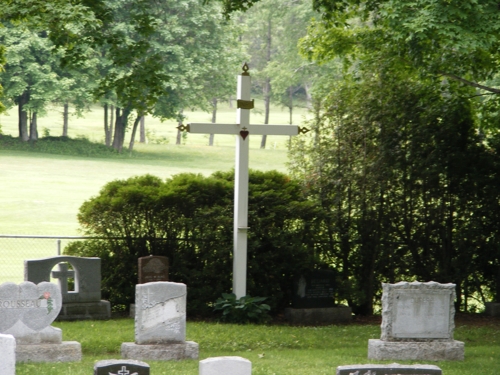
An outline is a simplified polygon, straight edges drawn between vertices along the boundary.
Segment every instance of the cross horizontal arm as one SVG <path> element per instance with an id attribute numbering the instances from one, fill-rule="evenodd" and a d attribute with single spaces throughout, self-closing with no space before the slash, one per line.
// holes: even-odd
<path id="1" fill-rule="evenodd" d="M 189 123 L 186 130 L 191 133 L 216 134 L 238 134 L 243 128 L 237 124 L 225 124 L 203 123 Z M 296 125 L 256 125 L 250 124 L 245 127 L 249 134 L 250 135 L 286 135 L 291 136 L 299 134 L 299 127 Z"/>

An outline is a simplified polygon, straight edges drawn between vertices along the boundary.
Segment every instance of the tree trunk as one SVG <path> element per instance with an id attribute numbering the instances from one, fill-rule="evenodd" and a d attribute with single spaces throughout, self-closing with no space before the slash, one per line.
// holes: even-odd
<path id="1" fill-rule="evenodd" d="M 133 147 L 135 142 L 135 138 L 137 129 L 140 122 L 143 117 L 138 115 L 134 121 L 131 137 L 128 150 L 131 152 L 133 151 Z"/>
<path id="2" fill-rule="evenodd" d="M 217 105 L 217 98 L 213 98 L 212 103 L 213 109 L 212 114 L 212 118 L 211 122 L 214 123 L 216 123 Z M 214 134 L 210 134 L 209 139 L 209 146 L 213 146 L 214 138 Z"/>
<path id="3" fill-rule="evenodd" d="M 265 111 L 265 115 L 264 124 L 269 124 L 269 119 L 270 101 L 271 87 L 270 78 L 266 77 L 265 83 L 263 89 L 264 93 Z M 268 19 L 267 38 L 267 44 L 266 46 L 267 50 L 267 54 L 266 59 L 268 65 L 271 60 L 271 56 L 272 34 L 271 35 L 272 28 L 271 15 Z M 262 137 L 260 148 L 263 149 L 266 147 L 267 135 L 264 134 Z"/>
<path id="4" fill-rule="evenodd" d="M 182 133 L 178 128 L 176 140 L 176 145 L 181 145 Z M 181 109 L 178 122 L 178 126 L 181 126 L 183 121 L 182 120 L 183 117 L 182 114 L 183 111 Z"/>
<path id="5" fill-rule="evenodd" d="M 110 110 L 109 115 L 110 113 L 109 125 L 109 129 L 110 145 L 111 143 L 111 137 L 114 131 L 114 119 L 115 109 L 114 105 L 110 105 L 109 108 Z"/>
<path id="6" fill-rule="evenodd" d="M 145 122 L 145 116 L 141 116 L 140 121 L 140 143 L 146 143 L 146 139 Z"/>
<path id="7" fill-rule="evenodd" d="M 23 141 L 28 141 L 29 137 L 28 132 L 28 113 L 24 109 L 24 105 L 28 103 L 29 99 L 29 92 L 24 90 L 23 94 L 18 97 L 18 118 L 19 138 Z"/>
<path id="8" fill-rule="evenodd" d="M 37 113 L 35 112 L 33 112 L 31 117 L 30 126 L 29 141 L 36 141 L 38 140 L 37 121 Z"/>
<path id="9" fill-rule="evenodd" d="M 63 137 L 67 137 L 68 135 L 68 126 L 69 108 L 69 104 L 66 102 L 63 107 L 63 130 L 62 135 Z"/>
<path id="10" fill-rule="evenodd" d="M 120 153 L 122 153 L 125 136 L 126 128 L 128 120 L 128 116 L 132 113 L 130 108 L 127 107 L 122 110 L 120 115 L 120 109 L 116 108 L 115 114 L 116 112 L 115 129 L 113 143 L 113 148 Z"/>
<path id="11" fill-rule="evenodd" d="M 106 102 L 103 106 L 104 112 L 104 126 L 105 140 L 105 144 L 108 148 L 110 146 L 111 142 L 111 131 L 108 116 L 109 115 L 108 110 L 108 105 Z"/>
<path id="12" fill-rule="evenodd" d="M 264 124 L 269 124 L 270 101 L 270 93 L 271 89 L 270 82 L 270 78 L 266 78 L 265 84 L 264 87 L 264 95 L 265 113 Z M 266 146 L 267 136 L 265 134 L 262 136 L 260 148 L 264 150 Z"/>

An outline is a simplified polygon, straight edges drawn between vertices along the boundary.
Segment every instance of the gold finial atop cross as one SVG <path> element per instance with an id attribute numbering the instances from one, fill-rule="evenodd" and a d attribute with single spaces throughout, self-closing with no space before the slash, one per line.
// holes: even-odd
<path id="1" fill-rule="evenodd" d="M 243 73 L 241 75 L 245 76 L 249 76 L 250 74 L 248 72 L 249 68 L 246 62 L 245 62 L 242 68 L 243 69 Z"/>

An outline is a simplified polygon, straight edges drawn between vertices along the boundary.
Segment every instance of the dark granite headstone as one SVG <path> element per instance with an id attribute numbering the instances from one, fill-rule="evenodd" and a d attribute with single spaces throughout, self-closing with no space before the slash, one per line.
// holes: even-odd
<path id="1" fill-rule="evenodd" d="M 335 272 L 328 270 L 316 270 L 297 279 L 294 284 L 294 294 L 292 298 L 292 307 L 297 309 L 308 308 L 322 308 L 335 307 L 334 292 L 335 294 Z"/>
<path id="2" fill-rule="evenodd" d="M 147 363 L 139 361 L 133 360 L 105 360 L 97 362 L 94 366 L 94 375 L 150 375 L 150 367 Z"/>
<path id="3" fill-rule="evenodd" d="M 353 365 L 345 366 L 337 366 L 336 375 L 350 375 L 354 374 L 361 375 L 442 375 L 442 371 L 438 366 L 432 365 L 402 365 L 395 363 L 386 365 L 380 364 Z"/>
<path id="4" fill-rule="evenodd" d="M 138 264 L 139 284 L 142 284 L 150 282 L 169 281 L 168 271 L 169 269 L 169 258 L 162 256 L 149 256 L 145 257 L 138 258 Z"/>

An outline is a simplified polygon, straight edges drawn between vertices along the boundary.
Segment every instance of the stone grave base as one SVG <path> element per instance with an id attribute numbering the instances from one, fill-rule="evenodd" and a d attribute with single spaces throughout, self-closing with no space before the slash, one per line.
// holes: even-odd
<path id="1" fill-rule="evenodd" d="M 75 341 L 65 341 L 60 344 L 41 344 L 19 345 L 16 346 L 16 362 L 77 362 L 81 361 L 82 357 L 81 344 Z"/>
<path id="2" fill-rule="evenodd" d="M 500 303 L 488 302 L 489 303 L 485 303 L 485 314 L 489 316 L 498 317 L 500 317 Z"/>
<path id="3" fill-rule="evenodd" d="M 299 309 L 293 308 L 285 308 L 285 318 L 290 324 L 297 325 L 323 325 L 339 323 L 347 323 L 352 321 L 352 308 L 345 306 L 336 306 L 338 307 L 324 308 L 303 308 Z"/>
<path id="4" fill-rule="evenodd" d="M 106 320 L 110 319 L 111 315 L 111 311 L 110 302 L 102 300 L 98 302 L 95 302 L 63 303 L 61 310 L 56 320 L 59 321 L 90 320 Z"/>
<path id="5" fill-rule="evenodd" d="M 381 360 L 412 360 L 441 361 L 445 360 L 452 361 L 459 361 L 464 360 L 464 342 L 454 340 L 446 341 L 411 342 L 389 341 L 385 341 L 377 339 L 369 339 L 368 346 L 368 359 Z"/>
<path id="6" fill-rule="evenodd" d="M 150 345 L 140 345 L 133 343 L 122 343 L 121 350 L 121 355 L 124 359 L 147 360 L 156 360 L 163 361 L 189 359 L 198 359 L 199 355 L 199 347 L 197 343 L 192 341 L 187 341 L 185 342 L 175 342 L 166 344 Z"/>

